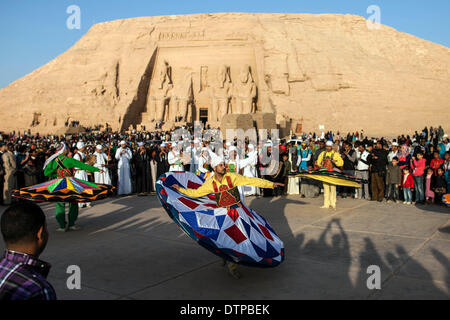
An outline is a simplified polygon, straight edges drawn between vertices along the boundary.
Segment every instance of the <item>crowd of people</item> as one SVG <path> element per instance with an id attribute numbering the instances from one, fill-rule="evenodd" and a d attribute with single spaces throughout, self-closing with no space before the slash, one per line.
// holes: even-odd
<path id="1" fill-rule="evenodd" d="M 343 135 L 331 132 L 316 134 L 310 133 L 297 136 L 293 135 L 289 139 L 267 140 L 236 139 L 220 143 L 203 132 L 201 137 L 191 138 L 193 134 L 192 128 L 187 128 L 188 136 L 176 136 L 174 131 L 117 133 L 111 132 L 92 132 L 60 136 L 19 133 L 1 134 L 0 186 L 3 205 L 8 205 L 15 200 L 11 198 L 12 190 L 37 184 L 46 180 L 42 170 L 45 162 L 63 141 L 69 148 L 68 156 L 98 168 L 99 172 L 90 173 L 80 169 L 75 169 L 75 178 L 94 182 L 114 185 L 118 195 L 150 195 L 156 193 L 156 179 L 166 171 L 190 171 L 205 175 L 211 172 L 210 163 L 210 152 L 220 153 L 225 159 L 228 171 L 239 173 L 249 177 L 262 177 L 271 181 L 285 184 L 284 188 L 259 190 L 255 187 L 245 187 L 241 192 L 246 195 L 279 196 L 285 194 L 299 194 L 303 197 L 317 197 L 323 188 L 322 182 L 306 178 L 292 177 L 293 173 L 317 169 L 321 154 L 329 148 L 332 157 L 342 159 L 341 163 L 333 161 L 334 169 L 367 181 L 360 188 L 338 187 L 337 191 L 343 198 L 350 197 L 378 201 L 413 203 L 441 203 L 442 195 L 450 191 L 450 144 L 449 139 L 440 125 L 438 128 L 424 128 L 420 133 L 416 131 L 413 136 L 401 135 L 394 139 L 365 137 L 362 131 Z"/>
<path id="2" fill-rule="evenodd" d="M 284 194 L 299 194 L 303 197 L 315 197 L 324 192 L 324 208 L 336 208 L 336 190 L 344 198 L 348 196 L 366 200 L 424 204 L 441 203 L 441 196 L 450 191 L 450 140 L 440 127 L 436 129 L 425 129 L 411 137 L 402 135 L 393 140 L 369 138 L 358 132 L 342 136 L 333 132 L 323 133 L 319 136 L 313 133 L 293 136 L 288 140 L 267 140 L 235 139 L 228 142 L 216 141 L 207 134 L 191 139 L 173 132 L 133 133 L 129 134 L 109 133 L 91 133 L 60 137 L 23 134 L 1 135 L 0 185 L 3 189 L 3 204 L 11 205 L 11 190 L 33 185 L 54 176 L 55 167 L 59 165 L 60 172 L 75 169 L 70 175 L 82 180 L 89 180 L 99 183 L 117 185 L 117 195 L 132 194 L 147 195 L 155 192 L 157 177 L 168 171 L 191 171 L 206 178 L 214 173 L 214 178 L 208 180 L 198 189 L 185 189 L 178 185 L 171 186 L 187 196 L 197 197 L 221 190 L 233 198 L 219 196 L 218 205 L 225 207 L 241 201 L 243 195 L 280 196 Z M 0 286 L 0 299 L 23 300 L 33 299 L 46 300 L 56 300 L 55 289 L 46 279 L 51 265 L 37 258 L 45 249 L 49 236 L 45 215 L 40 206 L 30 201 L 19 201 L 5 209 L 0 222 L 2 235 L 7 249 L 0 263 L 0 272 L 3 276 Z M 360 178 L 356 183 L 363 182 L 360 188 L 335 185 L 322 181 L 305 178 L 305 172 L 310 173 L 321 169 Z M 69 203 L 69 224 L 65 220 L 65 203 L 56 203 L 56 218 L 61 227 L 56 231 L 79 230 L 75 223 L 79 207 L 87 204 Z M 236 263 L 223 260 L 231 276 L 240 279 Z M 267 180 L 245 178 L 261 176 Z"/>

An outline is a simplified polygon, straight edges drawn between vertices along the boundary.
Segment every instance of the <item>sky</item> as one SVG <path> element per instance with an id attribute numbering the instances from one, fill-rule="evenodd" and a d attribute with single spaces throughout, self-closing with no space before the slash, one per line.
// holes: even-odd
<path id="1" fill-rule="evenodd" d="M 358 15 L 368 18 L 372 15 L 366 11 L 369 6 L 376 5 L 381 9 L 381 23 L 421 38 L 450 47 L 450 0 L 432 0 L 428 1 L 418 0 L 338 0 L 228 0 L 224 1 L 214 0 L 191 0 L 187 1 L 173 0 L 36 0 L 0 0 L 0 88 L 4 87 L 52 60 L 70 48 L 96 23 L 133 17 L 223 12 L 313 13 L 318 14 L 329 13 Z M 68 29 L 66 23 L 71 14 L 66 12 L 70 5 L 76 5 L 80 8 L 81 20 L 80 29 Z"/>

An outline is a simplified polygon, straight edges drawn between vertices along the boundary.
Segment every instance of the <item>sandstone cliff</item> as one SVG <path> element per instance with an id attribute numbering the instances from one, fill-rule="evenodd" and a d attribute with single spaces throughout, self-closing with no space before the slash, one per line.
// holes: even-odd
<path id="1" fill-rule="evenodd" d="M 213 108 L 208 88 L 214 86 L 220 66 L 226 64 L 231 83 L 237 81 L 242 65 L 250 66 L 257 89 L 256 112 L 276 112 L 279 117 L 284 115 L 293 118 L 293 124 L 300 121 L 305 131 L 318 131 L 318 125 L 324 125 L 326 130 L 353 131 L 363 129 L 370 135 L 389 135 L 412 132 L 427 125 L 443 125 L 445 131 L 450 132 L 450 49 L 385 26 L 377 30 L 368 30 L 365 18 L 351 15 L 263 14 L 225 13 L 135 18 L 96 24 L 70 49 L 47 64 L 0 90 L 0 131 L 31 129 L 33 132 L 54 133 L 63 131 L 67 122 L 78 121 L 84 126 L 110 124 L 113 129 L 124 129 L 147 121 L 149 100 L 155 81 L 158 66 L 166 60 L 171 66 L 174 87 L 189 76 L 196 108 Z M 198 119 L 199 109 L 190 115 Z"/>

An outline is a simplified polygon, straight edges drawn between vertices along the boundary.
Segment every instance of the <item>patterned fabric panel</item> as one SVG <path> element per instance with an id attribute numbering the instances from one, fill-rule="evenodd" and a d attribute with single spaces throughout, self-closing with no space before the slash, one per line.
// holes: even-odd
<path id="1" fill-rule="evenodd" d="M 231 206 L 228 211 L 226 207 L 218 207 L 215 198 L 214 194 L 199 198 L 190 198 L 170 187 L 175 183 L 185 188 L 201 185 L 204 181 L 200 176 L 187 172 L 182 173 L 168 172 L 160 177 L 157 182 L 157 196 L 165 210 L 178 226 L 188 235 L 206 249 L 226 260 L 249 266 L 262 267 L 276 267 L 284 260 L 284 246 L 281 240 L 263 217 L 243 204 L 238 204 Z"/>

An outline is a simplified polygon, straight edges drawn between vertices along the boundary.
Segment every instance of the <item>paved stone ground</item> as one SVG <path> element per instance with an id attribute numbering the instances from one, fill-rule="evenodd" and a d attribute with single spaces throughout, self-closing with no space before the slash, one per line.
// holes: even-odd
<path id="1" fill-rule="evenodd" d="M 284 242 L 286 249 L 286 260 L 276 269 L 240 268 L 243 278 L 237 281 L 227 274 L 219 259 L 188 238 L 170 219 L 154 196 L 143 197 L 130 196 L 119 198 L 113 198 L 96 203 L 92 208 L 81 209 L 78 224 L 83 229 L 77 232 L 57 233 L 53 205 L 43 205 L 48 218 L 50 238 L 47 248 L 41 258 L 53 264 L 49 279 L 56 289 L 59 299 L 450 299 L 450 210 L 444 207 L 428 206 L 418 207 L 350 199 L 338 199 L 338 211 L 319 209 L 323 198 L 305 199 L 295 196 L 272 198 L 247 198 L 247 203 L 266 218 Z M 77 265 L 81 267 L 82 290 L 68 290 L 66 286 L 66 270 L 69 265 Z M 381 268 L 382 280 L 381 290 L 368 290 L 366 285 L 368 265 L 377 265 Z"/>

